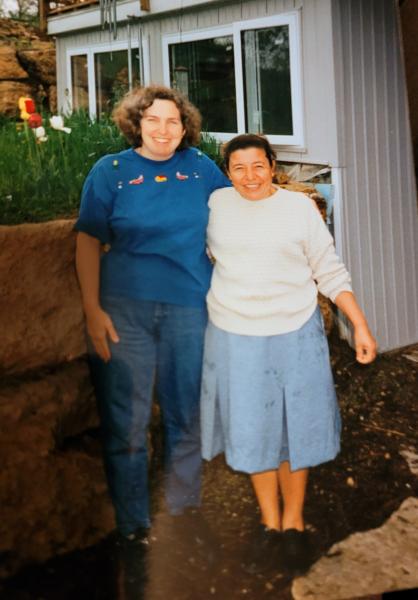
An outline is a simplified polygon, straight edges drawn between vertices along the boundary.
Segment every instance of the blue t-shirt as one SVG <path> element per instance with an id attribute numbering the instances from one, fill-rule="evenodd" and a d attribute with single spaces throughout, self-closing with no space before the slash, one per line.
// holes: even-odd
<path id="1" fill-rule="evenodd" d="M 84 184 L 79 217 L 74 228 L 110 245 L 110 250 L 102 255 L 100 273 L 100 296 L 119 296 L 191 306 L 200 306 L 204 304 L 210 281 L 211 265 L 206 254 L 206 230 L 208 219 L 208 197 L 214 190 L 231 184 L 212 160 L 196 149 L 189 148 L 177 152 L 167 161 L 154 161 L 141 156 L 132 149 L 105 156 L 94 165 Z"/>

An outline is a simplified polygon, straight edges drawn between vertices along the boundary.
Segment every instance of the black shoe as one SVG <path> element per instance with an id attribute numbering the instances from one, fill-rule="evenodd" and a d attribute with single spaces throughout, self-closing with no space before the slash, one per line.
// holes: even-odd
<path id="1" fill-rule="evenodd" d="M 299 531 L 292 528 L 282 532 L 282 563 L 286 570 L 294 576 L 301 575 L 309 569 L 312 561 L 312 552 L 309 535 L 307 531 Z"/>
<path id="2" fill-rule="evenodd" d="M 260 524 L 253 539 L 247 555 L 244 561 L 244 569 L 248 572 L 252 574 L 259 572 L 270 571 L 275 571 L 279 569 L 280 564 L 281 540 L 281 532 L 274 529 L 270 529 L 264 525 Z"/>
<path id="3" fill-rule="evenodd" d="M 115 544 L 117 551 L 120 566 L 124 581 L 126 586 L 134 585 L 138 585 L 146 581 L 148 568 L 147 559 L 150 546 L 150 540 L 149 529 L 141 527 L 132 533 L 126 536 L 118 533 L 116 537 Z"/>

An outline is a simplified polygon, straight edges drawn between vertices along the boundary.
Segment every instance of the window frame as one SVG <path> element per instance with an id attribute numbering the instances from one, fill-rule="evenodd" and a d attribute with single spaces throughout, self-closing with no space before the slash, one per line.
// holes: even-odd
<path id="1" fill-rule="evenodd" d="M 68 112 L 72 112 L 73 108 L 72 87 L 72 79 L 71 58 L 75 56 L 87 55 L 87 70 L 89 109 L 89 115 L 91 119 L 97 118 L 96 109 L 96 84 L 95 61 L 95 54 L 106 52 L 125 50 L 128 51 L 128 40 L 116 42 L 95 44 L 87 46 L 68 49 L 66 54 L 67 74 L 67 87 L 68 93 L 67 97 L 68 107 Z M 150 79 L 150 65 L 149 42 L 147 37 L 142 37 L 142 44 L 143 67 L 144 77 L 144 85 L 149 85 Z M 138 40 L 133 40 L 131 44 L 131 50 L 139 48 Z"/>
<path id="2" fill-rule="evenodd" d="M 304 141 L 303 88 L 302 84 L 301 45 L 301 30 L 300 11 L 293 11 L 271 16 L 234 22 L 229 25 L 208 28 L 186 32 L 166 34 L 162 36 L 163 76 L 165 86 L 170 86 L 169 46 L 173 44 L 210 39 L 227 35 L 233 37 L 237 120 L 237 133 L 209 132 L 221 142 L 228 141 L 237 134 L 245 133 L 245 101 L 241 36 L 242 31 L 285 25 L 289 27 L 290 78 L 292 111 L 293 135 L 282 135 L 268 134 L 267 137 L 272 144 L 280 146 L 303 147 Z"/>
<path id="3" fill-rule="evenodd" d="M 221 26 L 213 28 L 197 30 L 184 33 L 167 34 L 162 36 L 163 54 L 163 77 L 164 83 L 167 87 L 171 87 L 170 72 L 170 68 L 169 47 L 171 44 L 204 40 L 227 36 L 233 37 L 232 26 Z M 227 141 L 236 135 L 235 133 L 213 132 L 208 132 L 212 135 L 216 137 L 219 141 L 223 142 Z M 234 62 L 235 60 L 235 53 L 234 55 Z M 235 79 L 235 86 L 236 84 L 236 77 Z"/>

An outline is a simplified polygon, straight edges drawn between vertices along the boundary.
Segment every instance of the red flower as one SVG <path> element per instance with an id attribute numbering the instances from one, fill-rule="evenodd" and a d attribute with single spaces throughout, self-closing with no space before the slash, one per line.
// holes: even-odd
<path id="1" fill-rule="evenodd" d="M 35 111 L 36 110 L 34 101 L 30 98 L 25 98 L 24 101 L 26 112 L 30 114 L 36 114 Z"/>
<path id="2" fill-rule="evenodd" d="M 43 124 L 42 123 L 42 119 L 41 115 L 35 112 L 34 113 L 30 115 L 28 120 L 28 124 L 30 128 L 35 129 Z"/>

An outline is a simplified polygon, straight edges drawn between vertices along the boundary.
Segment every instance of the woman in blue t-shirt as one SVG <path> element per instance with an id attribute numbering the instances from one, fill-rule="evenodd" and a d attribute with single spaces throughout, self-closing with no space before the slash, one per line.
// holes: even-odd
<path id="1" fill-rule="evenodd" d="M 165 432 L 166 502 L 172 515 L 190 514 L 200 503 L 201 457 L 200 453 L 199 402 L 203 339 L 207 318 L 205 298 L 209 286 L 211 266 L 205 251 L 206 228 L 208 219 L 208 196 L 215 190 L 230 183 L 215 164 L 194 146 L 199 142 L 201 119 L 197 109 L 177 91 L 159 86 L 136 89 L 126 95 L 114 111 L 114 120 L 131 145 L 131 149 L 103 157 L 93 167 L 84 184 L 79 218 L 75 226 L 78 231 L 76 262 L 88 332 L 92 343 L 91 362 L 93 380 L 98 400 L 104 438 L 105 465 L 119 533 L 123 541 L 147 545 L 150 522 L 148 491 L 147 433 L 150 417 L 154 382 L 161 409 Z"/>

